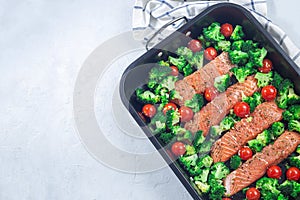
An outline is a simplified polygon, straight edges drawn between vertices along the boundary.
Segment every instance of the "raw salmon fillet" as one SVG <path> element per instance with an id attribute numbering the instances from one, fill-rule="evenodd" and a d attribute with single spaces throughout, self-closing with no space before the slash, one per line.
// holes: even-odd
<path id="1" fill-rule="evenodd" d="M 177 81 L 175 84 L 175 90 L 179 93 L 182 98 L 183 99 L 176 101 L 182 106 L 186 100 L 190 100 L 193 96 L 194 94 L 199 93 L 203 93 L 207 87 L 210 87 L 214 85 L 214 81 L 216 77 L 229 73 L 229 70 L 235 66 L 236 65 L 232 64 L 230 60 L 227 52 L 223 52 L 213 60 L 200 69 L 196 71 L 192 74 L 186 77 L 182 80 Z"/>
<path id="2" fill-rule="evenodd" d="M 219 95 L 194 115 L 193 119 L 185 124 L 185 128 L 193 133 L 199 130 L 203 131 L 204 136 L 206 136 L 211 126 L 219 124 L 221 121 L 229 112 L 237 102 L 241 101 L 243 96 L 252 96 L 254 92 L 258 90 L 257 84 L 257 80 L 253 76 L 249 76 L 243 83 L 237 83 L 231 86 L 223 93 Z"/>
<path id="3" fill-rule="evenodd" d="M 276 165 L 282 161 L 286 158 L 293 152 L 294 152 L 297 147 L 300 143 L 300 134 L 293 132 L 285 131 L 273 144 L 269 145 L 263 149 L 261 153 L 256 153 L 252 158 L 248 160 L 237 169 L 229 174 L 224 181 L 224 185 L 226 189 L 226 196 L 230 196 L 233 195 L 257 180 L 263 176 L 266 172 L 268 167 L 273 166 L 271 165 Z"/>
<path id="4" fill-rule="evenodd" d="M 268 128 L 271 124 L 282 119 L 282 114 L 283 110 L 278 107 L 275 102 L 264 102 L 256 107 L 253 113 L 251 113 L 249 119 L 245 118 L 235 124 L 233 129 L 232 129 L 225 134 L 218 140 L 214 144 L 211 151 L 211 155 L 215 163 L 216 162 L 224 162 L 231 158 L 235 154 L 237 153 L 239 149 L 243 146 L 250 140 L 256 138 L 258 134 L 262 132 L 263 130 Z"/>

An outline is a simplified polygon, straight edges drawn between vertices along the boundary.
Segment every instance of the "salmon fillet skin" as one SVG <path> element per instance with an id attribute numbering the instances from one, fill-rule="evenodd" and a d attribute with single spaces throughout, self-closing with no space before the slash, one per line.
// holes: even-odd
<path id="1" fill-rule="evenodd" d="M 257 135 L 270 126 L 275 122 L 282 120 L 282 114 L 283 110 L 278 107 L 275 102 L 271 101 L 272 102 L 265 102 L 257 106 L 253 113 L 251 113 L 249 119 L 245 118 L 235 124 L 233 128 L 222 136 L 220 139 L 215 142 L 212 148 L 211 153 L 214 162 L 224 162 L 230 159 L 233 155 L 237 153 L 239 149 L 245 145 L 248 141 L 253 139 L 257 137 Z"/>
<path id="2" fill-rule="evenodd" d="M 243 96 L 252 96 L 254 92 L 258 90 L 257 84 L 257 80 L 253 76 L 249 76 L 243 83 L 237 83 L 229 87 L 225 92 L 220 94 L 214 99 L 203 107 L 199 112 L 195 113 L 193 119 L 185 124 L 185 129 L 186 129 L 194 133 L 199 130 L 203 130 L 203 134 L 205 137 L 208 133 L 211 126 L 219 124 L 223 118 L 227 115 L 237 102 L 241 101 Z"/>
<path id="3" fill-rule="evenodd" d="M 179 105 L 182 106 L 186 100 L 190 100 L 193 96 L 193 94 L 199 93 L 203 93 L 207 87 L 210 87 L 214 85 L 214 81 L 216 77 L 229 73 L 229 70 L 235 66 L 236 65 L 232 64 L 230 60 L 227 52 L 223 52 L 213 60 L 207 64 L 203 67 L 196 71 L 192 74 L 186 77 L 182 80 L 177 81 L 175 84 L 175 89 L 179 94 L 182 98 L 181 100 L 178 100 Z"/>
<path id="4" fill-rule="evenodd" d="M 263 176 L 266 172 L 268 167 L 273 166 L 271 165 L 276 165 L 281 162 L 286 158 L 293 152 L 294 152 L 297 147 L 300 143 L 300 134 L 293 132 L 285 131 L 274 143 L 265 147 L 260 153 L 256 153 L 252 158 L 248 160 L 237 169 L 229 174 L 225 179 L 223 183 L 226 190 L 225 196 L 229 196 L 233 195 L 251 184 L 256 181 Z"/>

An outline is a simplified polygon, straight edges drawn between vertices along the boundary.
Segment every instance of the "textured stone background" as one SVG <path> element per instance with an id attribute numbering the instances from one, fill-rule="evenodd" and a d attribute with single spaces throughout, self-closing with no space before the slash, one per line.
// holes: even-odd
<path id="1" fill-rule="evenodd" d="M 106 167 L 95 160 L 86 150 L 81 143 L 74 127 L 72 108 L 72 94 L 77 73 L 87 56 L 102 42 L 119 33 L 130 30 L 131 24 L 131 14 L 133 1 L 116 0 L 112 3 L 108 1 L 99 1 L 67 0 L 63 1 L 29 0 L 19 1 L 0 0 L 0 96 L 0 199 L 31 199 L 68 199 L 72 200 L 81 199 L 89 200 L 98 199 L 129 199 L 133 200 L 138 199 L 150 200 L 157 199 L 167 200 L 192 199 L 168 167 L 155 172 L 140 175 L 122 173 Z M 299 1 L 293 0 L 288 1 L 280 0 L 269 0 L 269 17 L 283 28 L 300 48 L 299 17 Z M 150 143 L 145 140 L 146 149 L 153 149 Z M 126 147 L 126 140 L 122 143 Z M 127 62 L 133 61 L 132 57 Z"/>

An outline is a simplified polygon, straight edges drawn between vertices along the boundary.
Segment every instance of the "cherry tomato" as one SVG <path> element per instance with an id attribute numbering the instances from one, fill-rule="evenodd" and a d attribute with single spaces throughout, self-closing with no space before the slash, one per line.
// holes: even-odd
<path id="1" fill-rule="evenodd" d="M 170 67 L 172 71 L 171 70 L 171 75 L 174 76 L 178 76 L 179 74 L 178 68 L 176 66 L 172 66 Z"/>
<path id="2" fill-rule="evenodd" d="M 260 197 L 260 191 L 258 189 L 254 188 L 249 188 L 246 192 L 246 198 L 249 200 L 258 200 Z"/>
<path id="3" fill-rule="evenodd" d="M 183 155 L 186 151 L 186 147 L 185 147 L 184 143 L 180 142 L 176 142 L 172 145 L 171 149 L 173 153 L 175 156 L 179 156 Z"/>
<path id="4" fill-rule="evenodd" d="M 272 62 L 272 61 L 268 59 L 264 59 L 263 62 L 263 66 L 257 69 L 259 70 L 259 71 L 263 73 L 267 73 L 271 71 L 272 69 L 272 65 L 273 67 Z"/>
<path id="5" fill-rule="evenodd" d="M 262 96 L 265 100 L 270 101 L 275 99 L 277 94 L 277 90 L 274 86 L 270 85 L 263 87 L 261 91 Z"/>
<path id="6" fill-rule="evenodd" d="M 222 23 L 221 29 L 221 33 L 226 37 L 230 37 L 233 31 L 233 28 L 231 24 L 227 23 L 223 24 Z"/>
<path id="7" fill-rule="evenodd" d="M 196 39 L 192 39 L 188 44 L 188 48 L 192 50 L 194 52 L 198 52 L 202 49 L 202 45 L 200 41 Z"/>
<path id="8" fill-rule="evenodd" d="M 288 180 L 292 180 L 297 181 L 300 179 L 300 170 L 296 167 L 291 167 L 287 170 L 286 175 Z"/>
<path id="9" fill-rule="evenodd" d="M 216 49 L 212 47 L 209 47 L 205 49 L 204 53 L 204 57 L 208 60 L 212 60 L 216 58 L 217 57 L 217 53 Z"/>
<path id="10" fill-rule="evenodd" d="M 214 87 L 209 87 L 205 89 L 204 96 L 207 101 L 212 101 L 218 94 L 218 92 L 216 88 Z"/>
<path id="11" fill-rule="evenodd" d="M 146 116 L 152 118 L 156 113 L 156 109 L 154 105 L 150 104 L 145 104 L 147 105 L 144 105 L 142 109 L 142 113 Z"/>
<path id="12" fill-rule="evenodd" d="M 247 160 L 251 158 L 253 154 L 252 150 L 248 147 L 242 147 L 239 151 L 238 153 L 242 160 Z"/>
<path id="13" fill-rule="evenodd" d="M 235 104 L 234 109 L 234 113 L 239 117 L 244 118 L 242 117 L 247 117 L 250 113 L 250 106 L 245 102 L 239 102 Z"/>
<path id="14" fill-rule="evenodd" d="M 182 122 L 186 122 L 190 121 L 193 117 L 194 113 L 193 113 L 192 109 L 189 108 L 185 106 L 181 106 L 183 107 L 180 107 L 179 111 L 181 119 Z"/>
<path id="15" fill-rule="evenodd" d="M 267 171 L 267 174 L 269 178 L 273 178 L 278 179 L 282 176 L 282 171 L 280 167 L 278 166 L 274 166 L 276 165 L 269 167 Z"/>
<path id="16" fill-rule="evenodd" d="M 168 103 L 164 106 L 163 111 L 163 112 L 166 116 L 166 112 L 169 110 L 176 110 L 177 107 L 176 104 L 172 103 Z"/>

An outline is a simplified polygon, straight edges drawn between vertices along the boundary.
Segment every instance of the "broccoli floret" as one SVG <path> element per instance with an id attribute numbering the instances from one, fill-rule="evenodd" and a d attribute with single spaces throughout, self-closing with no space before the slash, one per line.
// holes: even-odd
<path id="1" fill-rule="evenodd" d="M 175 135 L 170 132 L 163 132 L 165 133 L 161 133 L 159 136 L 159 138 L 164 144 L 168 144 L 174 139 Z"/>
<path id="2" fill-rule="evenodd" d="M 290 122 L 289 120 L 288 126 L 288 130 L 292 131 L 296 131 L 300 133 L 300 122 L 297 120 L 291 120 Z"/>
<path id="3" fill-rule="evenodd" d="M 163 78 L 171 73 L 171 69 L 170 67 L 162 66 L 156 66 L 152 68 L 149 73 L 149 80 L 151 81 L 155 81 L 157 82 L 163 79 Z"/>
<path id="4" fill-rule="evenodd" d="M 243 38 L 245 35 L 242 29 L 242 26 L 238 25 L 236 25 L 231 35 L 230 39 L 234 40 L 237 41 L 235 40 L 239 40 L 243 39 Z"/>
<path id="5" fill-rule="evenodd" d="M 182 72 L 184 67 L 185 67 L 187 63 L 186 59 L 182 56 L 179 56 L 179 58 L 175 58 L 171 56 L 168 57 L 170 63 L 176 66 L 180 72 Z"/>
<path id="6" fill-rule="evenodd" d="M 203 36 L 205 35 L 200 35 L 198 38 L 198 40 L 200 40 L 203 47 L 204 48 L 206 48 L 212 46 L 212 42 L 208 40 L 208 39 Z"/>
<path id="7" fill-rule="evenodd" d="M 204 141 L 200 147 L 199 152 L 199 154 L 205 154 L 209 152 L 212 146 L 212 142 L 210 141 Z"/>
<path id="8" fill-rule="evenodd" d="M 242 51 L 242 47 L 244 43 L 244 41 L 242 40 L 237 40 L 239 41 L 234 41 L 231 46 L 231 49 L 234 50 Z"/>
<path id="9" fill-rule="evenodd" d="M 158 60 L 158 65 L 162 66 L 169 67 L 170 65 L 167 61 L 161 60 L 159 62 Z"/>
<path id="10" fill-rule="evenodd" d="M 295 120 L 299 120 L 300 118 L 300 105 L 293 105 L 289 107 L 283 114 L 283 116 L 284 120 L 289 121 L 295 119 Z"/>
<path id="11" fill-rule="evenodd" d="M 193 134 L 189 131 L 188 130 L 183 134 L 185 135 L 181 135 L 177 136 L 177 140 L 180 141 L 188 141 L 192 142 L 193 140 Z"/>
<path id="12" fill-rule="evenodd" d="M 178 79 L 177 77 L 173 76 L 168 76 L 164 78 L 161 82 L 161 84 L 163 88 L 167 88 L 169 91 L 174 89 L 175 87 L 175 83 Z"/>
<path id="13" fill-rule="evenodd" d="M 300 146 L 299 144 L 296 150 L 297 153 L 300 154 Z"/>
<path id="14" fill-rule="evenodd" d="M 256 137 L 257 138 L 249 141 L 248 142 L 248 146 L 253 150 L 256 152 L 260 152 L 263 148 L 264 146 L 268 145 L 271 141 L 272 138 L 271 137 L 270 131 L 268 129 L 266 130 L 265 130 Z"/>
<path id="15" fill-rule="evenodd" d="M 295 95 L 294 88 L 289 88 L 287 97 L 287 101 L 288 105 L 297 104 L 295 103 L 300 103 L 300 96 L 296 94 Z"/>
<path id="16" fill-rule="evenodd" d="M 260 49 L 257 49 L 249 51 L 249 60 L 252 65 L 258 67 L 262 67 L 263 63 L 263 60 L 267 54 L 267 50 L 264 48 Z"/>
<path id="17" fill-rule="evenodd" d="M 219 76 L 215 78 L 214 83 L 215 88 L 220 92 L 223 92 L 229 87 L 230 83 L 230 75 L 228 74 L 224 74 L 226 75 Z"/>
<path id="18" fill-rule="evenodd" d="M 204 167 L 207 168 L 211 167 L 212 163 L 213 165 L 213 160 L 209 155 L 205 155 L 201 157 L 198 162 L 198 166 L 202 168 Z"/>
<path id="19" fill-rule="evenodd" d="M 166 131 L 166 126 L 165 122 L 160 121 L 156 121 L 155 123 L 155 127 L 156 127 L 154 131 L 153 132 L 154 134 L 161 133 Z"/>
<path id="20" fill-rule="evenodd" d="M 222 162 L 216 162 L 211 168 L 211 177 L 218 180 L 221 180 L 227 176 L 230 172 L 229 168 Z"/>
<path id="21" fill-rule="evenodd" d="M 169 94 L 170 99 L 173 100 L 177 99 L 181 100 L 182 98 L 183 97 L 179 94 L 180 93 L 175 90 L 171 90 Z"/>
<path id="22" fill-rule="evenodd" d="M 257 80 L 258 81 L 257 84 L 258 87 L 262 87 L 266 86 L 270 84 L 272 80 L 272 71 L 268 73 L 263 73 L 257 72 L 255 76 L 255 77 Z"/>
<path id="23" fill-rule="evenodd" d="M 202 68 L 203 66 L 203 60 L 204 56 L 203 55 L 203 51 L 198 52 L 194 53 L 193 57 L 187 61 L 191 64 L 190 65 L 194 66 L 198 69 Z"/>
<path id="24" fill-rule="evenodd" d="M 241 158 L 237 155 L 235 155 L 231 157 L 230 162 L 230 167 L 232 170 L 236 170 L 242 163 Z"/>
<path id="25" fill-rule="evenodd" d="M 187 47 L 179 47 L 176 52 L 178 55 L 178 56 L 182 56 L 183 57 L 187 60 L 189 60 L 193 57 L 193 53 L 192 50 Z"/>
<path id="26" fill-rule="evenodd" d="M 195 148 L 191 145 L 185 145 L 186 150 L 185 155 L 189 156 L 192 155 L 196 154 L 196 152 Z"/>
<path id="27" fill-rule="evenodd" d="M 272 84 L 275 88 L 276 87 L 277 90 L 279 90 L 279 88 L 284 79 L 280 75 L 279 73 L 275 71 L 273 75 L 273 79 Z"/>
<path id="28" fill-rule="evenodd" d="M 256 72 L 257 71 L 253 68 L 249 67 L 244 66 L 246 67 L 235 67 L 230 70 L 232 73 L 233 71 L 233 73 L 238 81 L 239 82 L 244 82 L 247 76 L 248 76 Z"/>
<path id="29" fill-rule="evenodd" d="M 278 181 L 278 179 L 266 178 L 268 177 L 264 177 L 260 179 L 256 182 L 256 188 L 260 189 L 261 195 L 263 199 L 277 199 L 277 198 L 281 192 L 276 188 L 279 186 Z"/>
<path id="30" fill-rule="evenodd" d="M 278 200 L 288 200 L 290 199 L 282 194 L 280 194 L 277 199 Z"/>
<path id="31" fill-rule="evenodd" d="M 229 115 L 224 118 L 223 119 L 220 123 L 220 128 L 224 131 L 226 131 L 232 128 L 234 125 L 236 121 L 231 115 Z"/>
<path id="32" fill-rule="evenodd" d="M 224 35 L 220 32 L 221 27 L 219 23 L 215 22 L 213 23 L 208 27 L 203 29 L 203 32 L 204 38 L 212 42 L 218 42 L 225 39 Z"/>
<path id="33" fill-rule="evenodd" d="M 219 41 L 217 44 L 216 46 L 215 44 L 215 49 L 218 51 L 226 51 L 226 52 L 230 50 L 231 41 L 230 43 L 230 41 L 222 40 L 223 41 Z"/>
<path id="34" fill-rule="evenodd" d="M 194 180 L 204 182 L 202 183 L 206 183 L 208 179 L 209 171 L 211 171 L 207 168 L 200 171 L 202 172 L 198 173 L 200 174 L 196 176 L 195 175 Z"/>
<path id="35" fill-rule="evenodd" d="M 174 125 L 176 126 L 172 125 L 174 126 L 170 127 L 172 133 L 177 136 L 181 136 L 185 134 L 187 131 L 186 129 L 178 125 Z"/>
<path id="36" fill-rule="evenodd" d="M 179 123 L 180 119 L 180 115 L 178 111 L 179 110 L 168 110 L 166 113 L 166 124 L 168 128 L 172 128 L 175 125 Z"/>
<path id="37" fill-rule="evenodd" d="M 188 170 L 191 168 L 196 166 L 197 161 L 198 157 L 197 154 L 193 154 L 195 155 L 191 155 L 187 156 L 185 155 L 178 158 L 179 162 L 183 165 L 184 168 Z"/>
<path id="38" fill-rule="evenodd" d="M 199 94 L 195 94 L 191 100 L 186 100 L 184 104 L 184 105 L 192 109 L 194 113 L 198 112 L 203 106 L 204 104 L 204 100 L 203 95 Z"/>
<path id="39" fill-rule="evenodd" d="M 278 188 L 281 192 L 283 195 L 288 196 L 297 197 L 300 192 L 300 184 L 295 181 L 293 181 L 287 180 L 283 182 Z"/>
<path id="40" fill-rule="evenodd" d="M 243 52 L 248 52 L 257 48 L 258 47 L 258 43 L 255 43 L 251 40 L 247 40 L 243 42 L 241 49 Z"/>
<path id="41" fill-rule="evenodd" d="M 297 181 L 292 181 L 293 185 L 293 190 L 291 194 L 291 196 L 295 198 L 300 196 L 300 183 L 296 182 Z"/>
<path id="42" fill-rule="evenodd" d="M 248 146 L 253 150 L 256 152 L 261 152 L 264 146 L 261 142 L 256 139 L 254 139 L 249 141 L 248 142 Z"/>
<path id="43" fill-rule="evenodd" d="M 205 137 L 203 135 L 203 131 L 200 130 L 195 133 L 195 137 L 193 142 L 193 146 L 197 149 L 199 149 L 200 145 L 205 141 Z"/>
<path id="44" fill-rule="evenodd" d="M 226 190 L 225 189 L 225 188 L 222 183 L 223 182 L 214 179 L 210 179 L 209 182 L 209 184 L 211 187 L 209 194 L 209 199 L 214 200 L 222 200 L 223 195 L 224 195 Z"/>
<path id="45" fill-rule="evenodd" d="M 218 125 L 213 125 L 215 126 L 211 126 L 209 130 L 209 133 L 210 137 L 215 139 L 219 138 L 219 135 L 220 137 L 223 131 L 223 129 Z"/>
<path id="46" fill-rule="evenodd" d="M 284 124 L 281 122 L 276 122 L 272 124 L 271 129 L 273 136 L 276 137 L 280 136 L 284 131 L 285 129 Z"/>
<path id="47" fill-rule="evenodd" d="M 232 63 L 234 64 L 241 65 L 245 65 L 247 62 L 249 57 L 247 53 L 237 50 L 231 50 L 233 51 L 229 51 L 229 57 Z"/>
<path id="48" fill-rule="evenodd" d="M 296 156 L 294 156 L 289 158 L 289 161 L 290 165 L 296 167 L 300 169 L 300 155 Z"/>
<path id="49" fill-rule="evenodd" d="M 183 69 L 184 76 L 187 76 L 193 73 L 193 69 L 191 65 L 189 64 L 187 64 Z"/>
<path id="50" fill-rule="evenodd" d="M 258 105 L 262 103 L 262 97 L 261 93 L 257 92 L 256 92 L 251 96 L 253 97 L 249 96 L 243 96 L 242 100 L 247 103 L 250 107 L 250 112 L 253 112 Z"/>
<path id="51" fill-rule="evenodd" d="M 154 104 L 158 103 L 160 100 L 160 96 L 155 94 L 152 92 L 148 90 L 144 91 L 143 89 L 138 88 L 136 91 L 137 100 L 143 103 L 147 103 Z"/>
<path id="52" fill-rule="evenodd" d="M 279 95 L 276 100 L 277 104 L 280 108 L 286 109 L 288 105 L 299 103 L 300 103 L 300 96 L 296 95 L 294 91 L 294 86 L 292 82 L 288 79 L 284 79 L 284 80 L 280 85 L 278 91 L 279 91 Z"/>
<path id="53" fill-rule="evenodd" d="M 195 183 L 198 189 L 203 193 L 208 193 L 210 189 L 210 185 L 209 185 L 206 183 L 200 182 L 202 181 L 195 181 Z"/>

